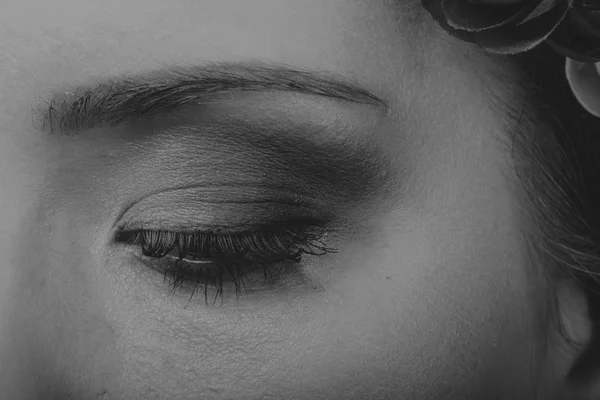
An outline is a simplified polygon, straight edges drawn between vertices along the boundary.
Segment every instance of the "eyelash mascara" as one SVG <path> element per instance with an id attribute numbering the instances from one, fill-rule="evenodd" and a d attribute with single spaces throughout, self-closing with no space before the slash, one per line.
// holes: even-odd
<path id="1" fill-rule="evenodd" d="M 235 288 L 236 298 L 253 276 L 263 275 L 263 284 L 273 283 L 289 265 L 301 263 L 302 254 L 319 255 L 338 252 L 321 241 L 326 232 L 324 228 L 314 225 L 296 224 L 293 228 L 267 226 L 254 230 L 249 230 L 223 234 L 210 231 L 178 232 L 159 230 L 141 230 L 119 231 L 114 242 L 140 247 L 143 260 L 152 268 L 163 273 L 165 281 L 169 277 L 172 291 L 188 282 L 192 282 L 194 286 L 188 304 L 197 289 L 201 289 L 205 296 L 205 303 L 208 304 L 208 285 L 217 289 L 213 302 L 219 297 L 223 300 L 223 287 L 225 282 L 232 282 Z"/>

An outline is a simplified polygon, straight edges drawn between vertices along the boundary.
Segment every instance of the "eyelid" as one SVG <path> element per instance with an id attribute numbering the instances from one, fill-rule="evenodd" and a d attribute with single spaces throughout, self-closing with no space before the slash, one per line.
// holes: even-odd
<path id="1" fill-rule="evenodd" d="M 267 221 L 287 221 L 294 218 L 307 220 L 328 221 L 333 219 L 330 211 L 321 211 L 317 205 L 310 205 L 301 194 L 281 190 L 248 186 L 231 185 L 214 187 L 198 186 L 160 192 L 146 197 L 136 202 L 125 209 L 117 220 L 116 227 L 120 229 L 158 229 L 174 231 L 186 231 L 207 230 L 219 228 L 224 231 L 228 229 L 250 229 L 263 225 Z"/>

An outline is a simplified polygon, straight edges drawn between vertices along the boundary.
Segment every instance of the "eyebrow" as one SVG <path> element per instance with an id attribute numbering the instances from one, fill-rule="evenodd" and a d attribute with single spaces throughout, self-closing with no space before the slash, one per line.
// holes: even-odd
<path id="1" fill-rule="evenodd" d="M 215 62 L 196 65 L 171 66 L 137 75 L 126 75 L 106 80 L 93 86 L 80 86 L 64 92 L 53 92 L 49 100 L 40 99 L 39 103 L 32 107 L 32 118 L 34 129 L 52 133 L 75 133 L 105 125 L 114 126 L 125 124 L 134 124 L 145 118 L 173 110 L 184 105 L 205 102 L 220 94 L 241 91 L 276 91 L 293 92 L 326 97 L 342 101 L 388 107 L 388 103 L 367 90 L 358 83 L 330 71 L 313 71 L 291 67 L 284 64 L 270 64 L 255 61 L 251 62 Z"/>

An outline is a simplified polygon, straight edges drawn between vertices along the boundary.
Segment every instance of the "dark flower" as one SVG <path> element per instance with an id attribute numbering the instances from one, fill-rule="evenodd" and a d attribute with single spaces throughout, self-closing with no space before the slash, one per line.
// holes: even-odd
<path id="1" fill-rule="evenodd" d="M 530 50 L 544 41 L 561 54 L 581 62 L 600 62 L 600 0 L 476 0 L 422 0 L 422 5 L 442 28 L 451 35 L 465 41 L 472 42 L 491 53 L 504 54 L 514 54 Z"/>

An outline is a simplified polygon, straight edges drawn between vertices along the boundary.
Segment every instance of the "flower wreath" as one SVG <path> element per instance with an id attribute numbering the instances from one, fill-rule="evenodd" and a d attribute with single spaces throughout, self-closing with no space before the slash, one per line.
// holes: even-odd
<path id="1" fill-rule="evenodd" d="M 528 51 L 545 41 L 556 51 L 566 57 L 565 74 L 573 93 L 583 108 L 600 119 L 600 0 L 421 0 L 423 6 L 447 33 L 461 40 L 474 43 L 488 52 L 498 54 L 514 54 Z"/>

